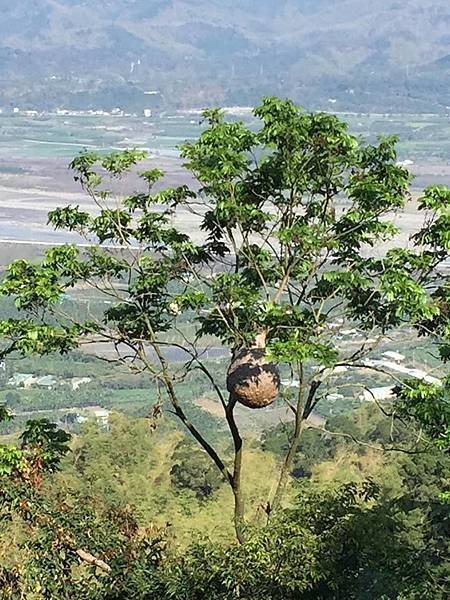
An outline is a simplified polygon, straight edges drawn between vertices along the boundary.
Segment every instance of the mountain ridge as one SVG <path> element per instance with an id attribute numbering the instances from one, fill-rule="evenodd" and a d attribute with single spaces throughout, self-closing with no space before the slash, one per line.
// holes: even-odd
<path id="1" fill-rule="evenodd" d="M 26 105 L 98 105 L 103 89 L 116 89 L 109 102 L 142 103 L 144 90 L 160 89 L 165 104 L 180 108 L 205 103 L 253 103 L 266 93 L 289 95 L 306 104 L 324 106 L 335 99 L 339 108 L 358 106 L 373 108 L 424 109 L 428 106 L 443 108 L 450 103 L 450 85 L 448 81 L 450 46 L 450 7 L 441 0 L 411 0 L 406 4 L 390 0 L 375 0 L 369 4 L 354 0 L 258 0 L 96 0 L 24 0 L 13 4 L 8 0 L 0 0 L 0 79 L 2 83 L 0 102 L 6 105 L 21 102 Z M 428 71 L 445 80 L 430 83 Z"/>

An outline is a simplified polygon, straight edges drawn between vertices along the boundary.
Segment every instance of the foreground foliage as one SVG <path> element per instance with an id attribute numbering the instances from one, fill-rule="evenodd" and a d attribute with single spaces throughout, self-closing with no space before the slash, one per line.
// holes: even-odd
<path id="1" fill-rule="evenodd" d="M 363 486 L 347 485 L 334 492 L 302 493 L 297 498 L 295 507 L 282 513 L 265 529 L 248 533 L 248 540 L 241 546 L 224 546 L 203 542 L 192 546 L 181 556 L 172 550 L 163 533 L 140 531 L 131 515 L 123 512 L 103 511 L 80 498 L 76 504 L 61 503 L 49 506 L 32 497 L 28 501 L 27 523 L 32 529 L 31 538 L 24 542 L 28 557 L 18 569 L 2 567 L 0 574 L 1 588 L 0 597 L 7 599 L 26 598 L 79 599 L 201 599 L 270 599 L 274 600 L 351 598 L 446 599 L 449 571 L 443 551 L 448 548 L 444 539 L 433 536 L 433 529 L 438 523 L 439 506 L 434 507 L 434 518 L 426 527 L 409 519 L 401 502 L 387 502 L 378 497 L 376 486 L 368 484 Z M 78 548 L 88 547 L 95 560 L 91 565 L 83 563 Z"/>
<path id="2" fill-rule="evenodd" d="M 379 459 L 374 463 L 370 443 L 382 446 L 391 436 L 383 426 L 385 421 L 373 407 L 364 407 L 361 413 L 332 420 L 326 426 L 342 433 L 352 431 L 361 444 L 348 438 L 329 438 L 322 432 L 310 430 L 299 453 L 307 452 L 311 479 L 301 478 L 290 500 L 290 507 L 275 514 L 265 528 L 256 521 L 246 529 L 246 543 L 235 546 L 223 520 L 229 507 L 216 489 L 199 498 L 199 490 L 204 494 L 204 457 L 192 448 L 192 442 L 174 437 L 171 463 L 158 464 L 169 433 L 163 422 L 154 433 L 145 436 L 146 420 L 134 422 L 115 415 L 110 432 L 91 424 L 71 445 L 72 451 L 48 472 L 44 462 L 39 462 L 40 476 L 31 478 L 20 469 L 0 476 L 0 543 L 0 599 L 5 600 L 103 600 L 204 599 L 230 600 L 335 599 L 445 599 L 450 585 L 450 506 L 441 493 L 449 488 L 450 455 L 430 444 L 413 454 L 378 452 Z M 187 516 L 186 529 L 194 528 L 196 519 L 215 515 L 216 522 L 204 522 L 203 536 L 181 535 L 182 522 L 175 518 L 182 505 Z M 170 475 L 170 464 L 181 466 L 185 461 L 189 463 L 181 480 Z M 327 465 L 343 462 L 340 475 L 326 476 Z M 267 433 L 266 442 L 277 453 L 278 431 Z M 262 453 L 257 458 L 263 470 L 268 458 Z M 158 473 L 158 465 L 166 471 L 164 480 Z M 188 494 L 177 499 L 178 510 L 170 497 Z M 146 496 L 153 505 L 153 512 L 146 506 Z M 398 436 L 409 434 L 406 426 Z M 321 448 L 328 450 L 324 461 Z M 227 532 L 228 539 L 218 532 Z"/>

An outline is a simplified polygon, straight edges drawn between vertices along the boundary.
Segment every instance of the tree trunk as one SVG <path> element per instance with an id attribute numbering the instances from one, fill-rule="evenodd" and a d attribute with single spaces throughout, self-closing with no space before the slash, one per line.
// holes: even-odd
<path id="1" fill-rule="evenodd" d="M 287 454 L 284 461 L 273 500 L 270 506 L 270 514 L 278 510 L 285 493 L 289 477 L 291 472 L 294 459 L 299 446 L 304 426 L 303 410 L 299 410 L 297 409 L 294 434 Z"/>
<path id="2" fill-rule="evenodd" d="M 321 384 L 321 381 L 312 381 L 310 384 L 308 395 L 305 401 L 305 384 L 303 380 L 303 367 L 300 365 L 300 384 L 295 415 L 295 425 L 294 434 L 288 451 L 283 464 L 277 486 L 272 503 L 269 503 L 269 517 L 274 511 L 278 510 L 280 506 L 285 493 L 289 477 L 292 470 L 293 462 L 301 440 L 301 436 L 307 420 L 315 405 L 316 393 Z"/>
<path id="3" fill-rule="evenodd" d="M 231 485 L 234 497 L 234 523 L 237 540 L 242 544 L 245 540 L 244 530 L 245 526 L 245 505 L 242 490 L 242 469 L 243 447 L 243 441 L 239 432 L 234 416 L 234 409 L 236 405 L 236 401 L 230 397 L 226 410 L 226 416 L 230 431 L 232 435 L 234 447 L 234 464 Z"/>

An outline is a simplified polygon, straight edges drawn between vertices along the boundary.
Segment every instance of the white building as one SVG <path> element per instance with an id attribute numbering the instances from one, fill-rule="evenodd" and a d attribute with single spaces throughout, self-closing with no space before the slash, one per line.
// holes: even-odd
<path id="1" fill-rule="evenodd" d="M 405 356 L 397 352 L 393 351 L 387 351 L 383 353 L 383 356 L 388 359 L 394 360 L 396 362 L 401 362 L 405 361 Z"/>
<path id="2" fill-rule="evenodd" d="M 100 408 L 93 411 L 93 416 L 98 423 L 104 428 L 108 428 L 109 424 L 110 411 L 106 409 Z"/>
<path id="3" fill-rule="evenodd" d="M 331 402 L 335 402 L 337 401 L 344 400 L 345 396 L 343 394 L 335 393 L 331 393 L 326 396 L 326 399 Z"/>
<path id="4" fill-rule="evenodd" d="M 71 383 L 72 389 L 73 391 L 77 391 L 80 387 L 80 386 L 85 385 L 91 382 L 91 378 L 87 377 L 77 378 L 76 377 L 71 379 Z"/>
<path id="5" fill-rule="evenodd" d="M 378 387 L 365 390 L 363 392 L 359 397 L 360 400 L 365 401 L 382 401 L 391 399 L 395 396 L 393 390 L 395 389 L 391 386 L 387 386 L 385 387 Z"/>
<path id="6" fill-rule="evenodd" d="M 22 387 L 28 389 L 32 387 L 37 381 L 37 379 L 34 374 L 24 373 L 16 373 L 8 380 L 8 385 L 14 387 Z"/>

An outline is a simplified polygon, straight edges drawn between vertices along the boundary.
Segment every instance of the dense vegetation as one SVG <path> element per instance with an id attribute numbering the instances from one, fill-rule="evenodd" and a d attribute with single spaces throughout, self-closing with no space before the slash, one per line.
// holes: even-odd
<path id="1" fill-rule="evenodd" d="M 254 513 L 247 542 L 241 548 L 231 544 L 229 492 L 190 440 L 184 440 L 166 419 L 150 434 L 146 420 L 129 420 L 117 415 L 112 418 L 110 431 L 102 431 L 92 422 L 73 443 L 58 472 L 36 485 L 28 472 L 2 476 L 0 578 L 0 598 L 104 599 L 121 598 L 182 598 L 309 599 L 356 598 L 446 599 L 450 575 L 449 554 L 450 512 L 444 493 L 449 491 L 450 456 L 432 446 L 416 448 L 417 453 L 382 452 L 382 447 L 392 444 L 391 433 L 374 407 L 367 407 L 352 416 L 326 425 L 335 435 L 310 430 L 300 446 L 299 463 L 305 455 L 310 475 L 300 477 L 290 494 L 289 506 L 262 529 L 260 502 L 266 497 L 267 474 L 273 470 L 279 455 L 277 444 L 282 432 L 270 432 L 266 450 L 252 449 L 246 492 Z M 410 435 L 406 426 L 395 441 Z M 359 442 L 340 435 L 351 431 Z"/>
<path id="2" fill-rule="evenodd" d="M 19 439 L 0 446 L 0 532 L 8 547 L 0 571 L 4 599 L 221 598 L 301 598 L 445 599 L 449 590 L 449 382 L 444 367 L 450 358 L 449 287 L 445 269 L 449 256 L 449 188 L 434 185 L 424 192 L 417 205 L 423 220 L 406 248 L 399 245 L 393 214 L 401 215 L 409 201 L 410 174 L 396 159 L 396 139 L 387 137 L 369 145 L 349 133 L 346 125 L 332 115 L 306 113 L 290 101 L 267 98 L 254 113 L 262 122 L 257 132 L 213 109 L 205 113 L 206 127 L 198 141 L 184 145 L 182 153 L 199 186 L 153 189 L 164 174 L 158 169 L 137 171 L 146 188 L 123 198 L 112 193 L 111 182 L 135 170 L 144 153 L 131 150 L 106 156 L 85 152 L 71 163 L 76 177 L 99 210 L 90 212 L 71 206 L 54 210 L 49 217 L 54 227 L 76 231 L 88 241 L 87 249 L 69 245 L 49 249 L 41 261 L 17 260 L 9 266 L 0 288 L 3 297 L 14 300 L 14 311 L 0 322 L 0 358 L 6 358 L 4 379 L 19 355 L 35 374 L 40 364 L 35 355 L 49 357 L 65 386 L 57 397 L 76 407 L 94 398 L 113 409 L 114 386 L 128 397 L 148 395 L 143 420 L 115 414 L 87 425 L 74 439 L 44 418 L 27 422 Z M 391 344 L 422 344 L 440 367 L 439 379 L 380 359 L 380 353 Z M 280 396 L 290 417 L 261 430 L 248 428 L 241 415 L 273 413 L 280 377 L 286 378 Z M 33 407 L 42 391 L 6 391 L 0 420 L 9 422 L 8 406 Z M 389 394 L 353 409 L 370 382 L 369 373 L 388 379 Z M 182 234 L 173 224 L 179 210 L 196 216 L 200 233 Z M 90 344 L 105 349 L 100 360 L 78 352 L 69 360 L 54 358 Z M 222 417 L 207 417 L 195 395 L 213 396 Z M 91 290 L 94 300 L 87 311 L 67 297 L 78 289 Z M 94 386 L 70 391 L 69 382 L 75 373 L 95 376 Z M 205 353 L 211 343 L 219 346 L 226 358 L 212 362 Z M 335 399 L 351 399 L 346 409 L 333 411 Z M 237 384 L 230 377 L 243 361 L 244 367 Z M 326 421 L 311 419 L 325 405 Z M 137 379 L 132 393 L 124 369 Z M 108 367 L 115 370 L 108 385 Z"/>

